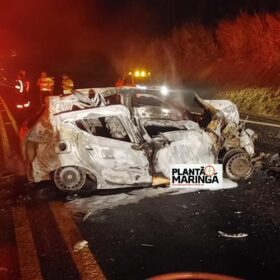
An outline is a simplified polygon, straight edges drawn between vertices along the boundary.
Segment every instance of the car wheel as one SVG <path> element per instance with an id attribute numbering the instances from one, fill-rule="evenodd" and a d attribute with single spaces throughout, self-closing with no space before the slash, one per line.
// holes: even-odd
<path id="1" fill-rule="evenodd" d="M 97 191 L 97 178 L 93 175 L 92 174 L 89 176 L 87 176 L 86 181 L 82 189 L 79 190 L 78 194 L 83 195 L 87 195 L 92 194 L 96 189 Z"/>
<path id="2" fill-rule="evenodd" d="M 54 181 L 57 187 L 61 190 L 65 192 L 73 192 L 78 191 L 84 187 L 86 180 L 86 172 L 81 168 L 74 166 L 65 166 L 55 170 L 54 175 Z"/>
<path id="3" fill-rule="evenodd" d="M 75 166 L 65 166 L 55 170 L 54 175 L 54 181 L 57 188 L 64 192 L 74 194 L 72 193 L 81 194 L 87 194 L 93 191 L 97 188 L 97 183 L 92 176 L 88 179 L 86 171 L 82 168 Z"/>
<path id="4" fill-rule="evenodd" d="M 227 177 L 235 181 L 245 180 L 249 178 L 252 174 L 254 169 L 249 156 L 247 153 L 241 150 L 230 150 L 225 156 L 223 162 L 224 170 Z"/>

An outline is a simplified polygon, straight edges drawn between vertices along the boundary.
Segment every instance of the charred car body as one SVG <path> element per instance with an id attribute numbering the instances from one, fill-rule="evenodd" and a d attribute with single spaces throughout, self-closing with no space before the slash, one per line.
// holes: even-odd
<path id="1" fill-rule="evenodd" d="M 240 122 L 237 107 L 229 101 L 214 100 L 208 101 L 196 96 L 198 103 L 202 106 L 204 111 L 197 121 L 189 119 L 184 119 L 184 114 L 172 104 L 149 91 L 140 91 L 136 89 L 97 88 L 80 90 L 71 95 L 62 97 L 54 96 L 48 98 L 46 107 L 42 113 L 33 123 L 23 127 L 21 132 L 23 156 L 26 162 L 28 178 L 30 182 L 38 182 L 52 179 L 60 190 L 67 192 L 90 192 L 95 189 L 137 186 L 151 186 L 154 175 L 169 178 L 169 164 L 200 163 L 209 163 L 222 162 L 227 176 L 234 180 L 246 179 L 252 174 L 253 170 L 251 159 L 254 154 L 254 131 L 246 130 Z M 133 98 L 144 98 L 154 98 L 162 105 L 154 104 L 132 103 Z"/>

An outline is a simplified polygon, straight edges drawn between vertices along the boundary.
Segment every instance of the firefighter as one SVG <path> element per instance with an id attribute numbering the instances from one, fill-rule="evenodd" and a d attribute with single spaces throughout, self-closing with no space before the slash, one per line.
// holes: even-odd
<path id="1" fill-rule="evenodd" d="M 68 75 L 64 74 L 63 73 L 62 79 L 62 83 L 61 87 L 62 85 L 63 94 L 66 95 L 71 94 L 73 90 L 74 86 L 74 84 L 72 80 L 70 79 Z"/>
<path id="2" fill-rule="evenodd" d="M 53 93 L 54 82 L 54 78 L 52 77 L 48 77 L 46 72 L 42 72 L 40 78 L 38 79 L 37 84 L 39 88 L 40 92 L 40 96 L 41 104 L 43 105 L 45 97 L 48 96 L 52 95 Z"/>
<path id="3" fill-rule="evenodd" d="M 25 70 L 21 70 L 18 74 L 14 87 L 16 91 L 16 103 L 17 101 L 16 107 L 19 109 L 28 109 L 29 105 L 30 107 L 29 93 L 28 95 L 30 88 L 30 83 L 27 79 L 26 76 L 26 72 Z"/>
<path id="4" fill-rule="evenodd" d="M 28 93 L 30 89 L 30 83 L 27 79 L 26 76 L 26 72 L 25 70 L 21 70 L 18 74 L 15 84 L 15 88 L 17 92 L 22 93 Z"/>
<path id="5" fill-rule="evenodd" d="M 121 78 L 120 78 L 116 81 L 115 86 L 116 87 L 122 87 L 124 84 L 124 80 Z"/>

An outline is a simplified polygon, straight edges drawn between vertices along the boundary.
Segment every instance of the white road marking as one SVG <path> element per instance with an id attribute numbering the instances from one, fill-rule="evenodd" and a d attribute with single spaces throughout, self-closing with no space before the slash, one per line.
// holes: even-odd
<path id="1" fill-rule="evenodd" d="M 85 247 L 77 252 L 73 250 L 75 245 L 78 242 L 83 240 L 83 239 L 69 212 L 68 211 L 61 202 L 50 202 L 49 204 L 57 224 L 60 231 L 64 239 L 69 251 L 76 266 L 80 274 L 81 280 L 101 280 L 106 279 L 93 254 L 89 248 Z"/>
<path id="2" fill-rule="evenodd" d="M 4 163 L 9 158 L 10 150 L 10 145 L 7 133 L 4 122 L 1 112 L 0 115 L 0 125 L 1 139 L 3 155 L 4 159 Z"/>
<path id="3" fill-rule="evenodd" d="M 12 210 L 14 225 L 15 232 L 17 244 L 18 257 L 21 274 L 23 280 L 27 280 L 31 279 L 38 280 L 42 280 L 43 278 L 41 273 L 39 261 L 37 255 L 37 253 L 33 238 L 29 221 L 27 215 L 25 206 L 20 206 L 16 207 L 13 207 Z"/>
<path id="4" fill-rule="evenodd" d="M 249 123 L 261 125 L 273 127 L 277 127 L 280 128 L 280 125 L 276 124 L 273 124 L 264 122 L 256 121 L 242 119 L 241 120 L 246 122 L 244 123 Z"/>
<path id="5" fill-rule="evenodd" d="M 18 135 L 18 131 L 19 131 L 17 124 L 14 118 L 7 105 L 1 96 L 0 95 L 0 100 L 3 105 L 5 110 L 1 110 L 1 111 L 5 111 L 6 112 L 11 123 L 13 127 L 16 134 L 17 135 Z"/>

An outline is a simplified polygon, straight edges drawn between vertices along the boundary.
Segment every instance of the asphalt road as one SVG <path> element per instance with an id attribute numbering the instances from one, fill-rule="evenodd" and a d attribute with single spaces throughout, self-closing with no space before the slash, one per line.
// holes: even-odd
<path id="1" fill-rule="evenodd" d="M 83 216 L 76 215 L 76 220 L 83 235 L 90 244 L 90 248 L 94 251 L 99 263 L 108 279 L 144 279 L 151 276 L 170 272 L 189 271 L 212 272 L 235 276 L 246 279 L 280 279 L 280 248 L 279 244 L 280 228 L 280 208 L 279 204 L 280 192 L 280 178 L 275 174 L 271 174 L 267 171 L 262 171 L 254 174 L 250 180 L 240 184 L 237 188 L 217 191 L 207 191 L 183 194 L 174 196 L 168 195 L 145 198 L 134 204 L 118 206 L 112 205 L 112 209 L 106 209 L 90 216 L 83 222 L 82 217 L 89 211 L 94 209 L 84 207 Z M 270 152 L 279 152 L 280 146 L 280 132 L 278 128 L 270 128 L 258 126 L 253 126 L 260 134 L 256 150 Z M 218 231 L 229 233 L 247 233 L 249 237 L 238 239 L 229 239 L 219 236 Z"/>
<path id="2" fill-rule="evenodd" d="M 236 188 L 213 191 L 194 192 L 173 195 L 150 189 L 145 197 L 145 190 L 128 192 L 100 193 L 90 198 L 77 198 L 71 202 L 67 202 L 65 197 L 52 189 L 50 183 L 32 188 L 26 184 L 24 177 L 1 180 L 0 206 L 0 279 L 117 279 L 143 279 L 163 273 L 185 271 L 211 272 L 235 276 L 245 279 L 278 279 L 280 272 L 280 250 L 279 241 L 280 231 L 279 186 L 280 180 L 279 175 L 266 170 L 255 173 L 249 181 L 242 183 Z M 259 135 L 256 152 L 264 151 L 274 153 L 280 151 L 280 131 L 278 127 L 271 127 L 248 123 L 248 127 L 255 129 Z M 218 230 L 229 234 L 238 233 L 247 233 L 247 238 L 231 239 L 220 236 Z M 74 246 L 81 240 L 89 241 L 89 249 L 85 248 L 78 252 L 73 251 Z M 80 205 L 79 211 L 72 205 Z M 72 210 L 71 215 L 66 209 Z M 84 200 L 89 203 L 83 205 Z M 112 199 L 116 195 L 116 200 Z"/>

